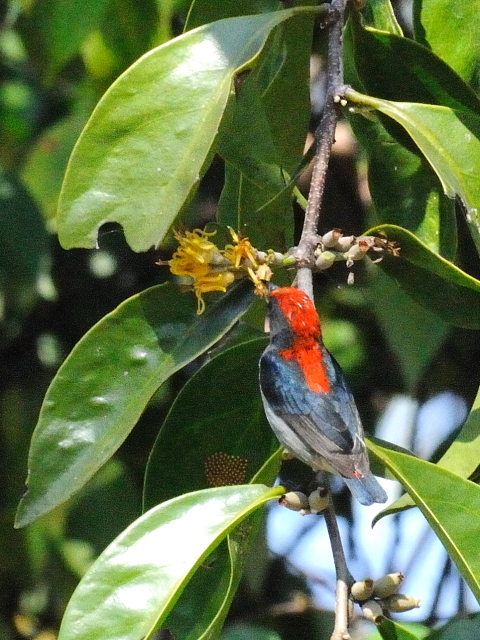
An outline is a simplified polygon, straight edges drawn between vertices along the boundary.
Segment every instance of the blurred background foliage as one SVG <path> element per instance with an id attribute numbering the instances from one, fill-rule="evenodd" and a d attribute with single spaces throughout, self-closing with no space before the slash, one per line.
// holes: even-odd
<path id="1" fill-rule="evenodd" d="M 68 157 L 95 104 L 114 79 L 145 52 L 182 32 L 190 4 L 188 0 L 68 0 L 1 0 L 0 5 L 0 341 L 0 446 L 3 458 L 0 473 L 0 638 L 7 640 L 53 640 L 70 593 L 93 558 L 141 512 L 143 476 L 147 457 L 174 397 L 192 375 L 191 367 L 174 375 L 155 396 L 134 431 L 116 455 L 74 499 L 24 530 L 13 530 L 14 512 L 24 487 L 28 447 L 45 391 L 62 360 L 92 325 L 128 297 L 168 277 L 154 262 L 171 254 L 169 245 L 156 252 L 133 253 L 124 240 L 121 229 L 112 224 L 100 231 L 97 250 L 61 250 L 55 235 L 56 203 Z M 370 433 L 392 398 L 405 393 L 422 404 L 444 391 L 454 391 L 470 407 L 479 385 L 480 342 L 478 332 L 449 326 L 411 301 L 377 269 L 357 268 L 355 287 L 347 287 L 343 264 L 318 277 L 316 287 L 325 327 L 325 339 L 349 377 L 367 429 Z M 333 618 L 327 607 L 312 606 L 311 588 L 287 560 L 288 551 L 269 556 L 263 537 L 235 602 L 224 638 L 231 640 L 247 638 L 329 638 Z M 375 223 L 370 210 L 364 163 L 346 123 L 342 123 L 332 158 L 321 232 L 338 226 L 348 234 L 360 234 Z M 189 212 L 194 227 L 213 219 L 223 183 L 223 163 L 216 158 L 203 179 Z M 324 40 L 319 31 L 315 33 L 312 63 L 312 97 L 311 132 L 317 126 L 322 103 Z M 461 215 L 457 215 L 459 258 L 464 270 L 479 278 L 479 262 Z M 352 523 L 349 499 L 344 493 L 338 494 L 338 511 Z M 435 607 L 424 613 L 429 623 L 439 621 Z M 409 25 L 403 5 L 397 7 L 401 23 L 408 29 Z M 301 210 L 297 210 L 296 229 L 301 227 Z M 308 175 L 300 187 L 307 192 Z M 409 444 L 415 447 L 415 428 Z M 447 446 L 442 442 L 436 455 Z"/>

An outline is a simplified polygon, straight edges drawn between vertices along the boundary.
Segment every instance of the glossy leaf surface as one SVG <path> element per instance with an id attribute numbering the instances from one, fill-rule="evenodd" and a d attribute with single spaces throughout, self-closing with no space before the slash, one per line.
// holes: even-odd
<path id="1" fill-rule="evenodd" d="M 478 530 L 476 514 L 480 508 L 480 487 L 477 485 L 433 464 L 412 456 L 378 446 L 370 440 L 368 450 L 381 460 L 402 484 L 413 499 L 444 546 L 478 600 L 480 600 L 480 559 L 478 555 Z"/>
<path id="2" fill-rule="evenodd" d="M 98 228 L 107 221 L 122 223 L 127 241 L 134 250 L 141 251 L 159 243 L 173 222 L 204 171 L 231 89 L 233 75 L 238 68 L 247 65 L 259 53 L 272 29 L 296 13 L 294 9 L 259 15 L 225 19 L 193 30 L 144 55 L 113 84 L 98 104 L 76 146 L 69 163 L 59 203 L 58 226 L 60 240 L 65 249 L 76 246 L 95 247 Z"/>
<path id="3" fill-rule="evenodd" d="M 478 37 L 480 30 L 480 13 L 475 2 L 468 0 L 457 0 L 454 12 L 450 0 L 430 0 L 426 2 L 419 0 L 413 0 L 413 22 L 415 39 L 430 49 L 452 67 L 467 82 L 477 83 L 476 75 L 480 66 L 480 41 Z M 448 24 L 448 37 L 445 37 L 446 24 Z"/>
<path id="4" fill-rule="evenodd" d="M 178 640 L 214 640 L 219 637 L 242 576 L 250 552 L 265 516 L 264 512 L 255 512 L 235 529 L 220 545 L 206 563 L 199 567 L 166 620 L 164 626 L 170 630 Z M 251 482 L 272 485 L 277 477 L 283 451 L 282 447 L 269 459 Z M 208 602 L 205 602 L 205 593 L 209 594 Z"/>
<path id="5" fill-rule="evenodd" d="M 428 160 L 441 181 L 445 194 L 452 198 L 458 196 L 465 206 L 467 222 L 478 250 L 480 250 L 480 178 L 477 170 L 480 165 L 480 116 L 472 112 L 456 110 L 441 106 L 381 100 L 348 90 L 348 98 L 354 102 L 377 109 L 395 120 L 405 128 Z"/>
<path id="6" fill-rule="evenodd" d="M 281 495 L 283 487 L 271 489 L 263 485 L 244 485 L 211 489 L 181 496 L 152 509 L 127 528 L 100 556 L 78 586 L 67 608 L 58 640 L 140 640 L 151 635 L 164 620 L 195 571 L 227 534 L 251 513 L 270 500 Z"/>
<path id="7" fill-rule="evenodd" d="M 480 392 L 479 390 L 469 415 L 465 423 L 457 437 L 437 463 L 437 465 L 458 475 L 463 478 L 467 479 L 471 477 L 479 466 L 480 454 Z M 377 520 L 387 515 L 413 507 L 415 504 L 410 495 L 406 494 L 400 498 L 379 513 L 376 517 Z"/>
<path id="8" fill-rule="evenodd" d="M 400 255 L 396 257 L 387 256 L 379 265 L 388 275 L 395 279 L 401 288 L 417 302 L 445 321 L 456 326 L 475 329 L 480 327 L 480 282 L 464 272 L 454 265 L 431 251 L 412 234 L 404 229 L 390 225 L 382 225 L 372 229 L 368 233 L 385 233 L 389 240 L 396 240 L 400 249 Z"/>
<path id="9" fill-rule="evenodd" d="M 456 233 L 455 202 L 443 194 L 441 183 L 426 159 L 413 146 L 409 137 L 399 125 L 386 118 L 369 114 L 368 119 L 349 111 L 349 119 L 355 134 L 367 153 L 369 186 L 374 208 L 375 217 L 378 223 L 395 224 L 410 230 L 432 250 L 449 259 L 456 255 Z M 381 97 L 402 98 L 404 76 L 414 80 L 414 89 L 409 85 L 409 96 L 422 102 L 449 100 L 454 104 L 475 102 L 475 98 L 458 77 L 454 78 L 458 86 L 451 97 L 442 89 L 440 64 L 443 68 L 443 63 L 422 48 L 420 60 L 416 59 L 417 48 L 412 43 L 413 51 L 405 38 L 390 38 L 388 34 L 364 29 L 356 20 L 350 20 L 346 32 L 346 71 L 347 82 L 356 87 L 362 87 L 362 92 L 376 95 L 380 91 Z M 379 83 L 377 77 L 377 67 L 389 70 Z M 398 45 L 406 48 L 406 52 L 394 51 Z M 371 54 L 376 60 L 376 65 L 369 64 Z"/>
<path id="10" fill-rule="evenodd" d="M 132 429 L 153 394 L 167 378 L 217 341 L 247 309 L 253 298 L 252 286 L 243 282 L 207 307 L 207 311 L 201 316 L 196 315 L 196 300 L 193 294 L 182 294 L 176 286 L 168 284 L 151 288 L 129 299 L 95 325 L 76 346 L 57 373 L 46 395 L 30 449 L 28 489 L 19 506 L 16 524 L 23 527 L 65 500 L 83 485 L 117 449 Z"/>

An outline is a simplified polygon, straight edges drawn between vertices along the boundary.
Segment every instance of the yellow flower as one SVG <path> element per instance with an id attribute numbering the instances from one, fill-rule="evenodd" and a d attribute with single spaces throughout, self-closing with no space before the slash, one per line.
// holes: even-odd
<path id="1" fill-rule="evenodd" d="M 221 252 L 208 238 L 216 234 L 213 232 L 209 233 L 196 228 L 194 231 L 175 231 L 175 237 L 180 245 L 168 263 L 173 274 L 180 276 L 192 277 L 194 290 L 198 300 L 197 314 L 201 314 L 205 309 L 205 303 L 203 299 L 203 294 L 212 291 L 220 291 L 225 292 L 227 288 L 234 280 L 234 274 L 227 270 L 219 270 L 220 266 L 225 260 Z"/>
<path id="2" fill-rule="evenodd" d="M 231 261 L 234 267 L 238 269 L 241 263 L 242 259 L 246 259 L 250 261 L 252 267 L 257 267 L 257 252 L 248 239 L 240 237 L 233 229 L 229 227 L 230 232 L 234 241 L 235 245 L 226 245 L 224 252 L 225 257 Z"/>

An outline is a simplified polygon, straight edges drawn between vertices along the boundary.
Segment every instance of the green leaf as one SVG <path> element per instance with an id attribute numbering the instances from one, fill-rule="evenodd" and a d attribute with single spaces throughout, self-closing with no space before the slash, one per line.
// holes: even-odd
<path id="1" fill-rule="evenodd" d="M 226 541 L 222 542 L 209 563 L 205 563 L 198 569 L 168 617 L 164 626 L 169 629 L 178 640 L 213 640 L 218 638 L 241 579 L 249 553 L 257 535 L 259 527 L 263 522 L 265 514 L 257 511 L 231 533 Z M 265 464 L 253 479 L 251 483 L 273 484 L 280 468 L 283 448 L 280 448 Z M 205 593 L 209 594 L 208 602 L 205 602 Z"/>
<path id="2" fill-rule="evenodd" d="M 226 18 L 234 17 L 242 15 L 244 16 L 277 11 L 282 8 L 282 3 L 277 0 L 244 0 L 240 3 L 236 0 L 224 0 L 220 3 L 207 0 L 193 0 L 188 14 L 185 32 L 200 26 Z"/>
<path id="3" fill-rule="evenodd" d="M 94 246 L 98 229 L 105 222 L 114 221 L 123 225 L 127 242 L 136 251 L 145 250 L 161 241 L 204 172 L 231 89 L 232 80 L 236 70 L 251 63 L 258 54 L 272 29 L 301 10 L 292 9 L 260 15 L 226 19 L 195 29 L 144 55 L 113 84 L 96 107 L 74 150 L 68 166 L 59 204 L 58 222 L 59 238 L 65 248 Z"/>
<path id="4" fill-rule="evenodd" d="M 480 177 L 478 171 L 480 164 L 480 116 L 471 112 L 456 110 L 440 106 L 401 102 L 391 102 L 360 94 L 348 89 L 346 93 L 349 100 L 376 109 L 389 116 L 402 125 L 410 135 L 423 153 L 439 177 L 445 193 L 450 197 L 460 196 L 466 210 L 466 219 L 477 247 L 480 252 Z"/>
<path id="5" fill-rule="evenodd" d="M 2 308 L 0 315 L 1 325 L 0 345 L 7 343 L 17 336 L 22 327 L 22 323 L 36 301 L 38 295 L 36 287 L 43 261 L 47 255 L 48 237 L 39 211 L 27 190 L 15 176 L 5 174 L 0 171 L 0 242 L 2 249 L 0 256 L 0 296 Z"/>
<path id="6" fill-rule="evenodd" d="M 369 230 L 369 234 L 385 233 L 389 239 L 397 242 L 400 248 L 400 253 L 398 257 L 386 256 L 379 266 L 398 283 L 401 288 L 420 305 L 425 307 L 444 321 L 456 326 L 473 329 L 480 329 L 480 282 L 440 256 L 432 252 L 411 233 L 404 229 L 391 225 L 382 225 Z"/>
<path id="7" fill-rule="evenodd" d="M 50 227 L 55 230 L 55 219 L 58 203 L 58 198 L 68 160 L 75 143 L 85 124 L 85 118 L 74 114 L 58 122 L 46 130 L 35 142 L 30 148 L 22 172 L 22 178 L 30 190 L 37 202 L 41 205 L 44 218 L 48 221 Z"/>
<path id="8" fill-rule="evenodd" d="M 478 512 L 480 508 L 480 487 L 477 485 L 433 464 L 411 456 L 378 446 L 370 440 L 369 448 L 390 470 L 403 485 L 423 514 L 456 565 L 477 599 L 480 600 L 480 559 L 478 553 Z"/>
<path id="9" fill-rule="evenodd" d="M 429 629 L 425 627 L 425 631 L 417 635 L 417 633 L 413 633 L 408 629 L 393 621 L 385 618 L 381 624 L 377 627 L 378 633 L 378 637 L 382 638 L 382 640 L 420 640 L 426 637 L 429 631 Z M 374 640 L 375 636 L 368 639 L 370 640 Z"/>
<path id="10" fill-rule="evenodd" d="M 438 466 L 454 473 L 463 478 L 467 479 L 471 477 L 478 467 L 480 458 L 480 390 L 479 390 L 469 415 L 466 421 L 457 437 L 437 463 Z M 375 521 L 379 520 L 383 517 L 415 506 L 414 501 L 407 493 L 376 515 Z"/>
<path id="11" fill-rule="evenodd" d="M 20 21 L 20 31 L 33 60 L 38 62 L 39 57 L 46 70 L 47 78 L 51 80 L 72 56 L 78 52 L 83 42 L 92 30 L 97 28 L 106 10 L 108 4 L 107 0 L 85 0 L 81 2 L 74 0 L 48 0 L 41 2 L 33 2 L 30 11 L 23 15 Z"/>
<path id="12" fill-rule="evenodd" d="M 225 536 L 249 515 L 267 502 L 282 495 L 283 487 L 269 488 L 263 485 L 213 488 L 181 496 L 152 509 L 127 528 L 102 554 L 82 580 L 74 593 L 65 613 L 58 640 L 141 640 L 145 636 L 149 637 L 161 625 L 196 570 Z"/>
<path id="13" fill-rule="evenodd" d="M 443 626 L 432 631 L 427 640 L 470 640 L 480 635 L 480 615 L 479 613 L 469 616 L 461 616 L 448 622 Z"/>
<path id="14" fill-rule="evenodd" d="M 24 526 L 64 501 L 76 491 L 109 459 L 130 432 L 153 394 L 168 377 L 207 349 L 226 333 L 249 306 L 253 297 L 252 287 L 245 280 L 207 307 L 207 311 L 201 316 L 196 315 L 196 302 L 193 296 L 181 294 L 178 287 L 169 284 L 153 287 L 129 299 L 95 325 L 76 346 L 57 373 L 46 395 L 32 440 L 29 458 L 28 490 L 21 500 L 17 514 L 16 526 Z"/>
<path id="15" fill-rule="evenodd" d="M 470 87 L 442 60 L 429 50 L 408 38 L 378 30 L 362 27 L 359 20 L 354 17 L 349 23 L 351 30 L 353 51 L 356 69 L 366 93 L 385 100 L 421 103 L 444 106 L 452 109 L 478 112 L 480 108 L 480 101 Z"/>
<path id="16" fill-rule="evenodd" d="M 401 36 L 404 34 L 397 20 L 391 4 L 389 0 L 370 0 L 366 5 L 364 10 L 365 18 L 368 25 L 380 30 Z"/>
<path id="17" fill-rule="evenodd" d="M 278 446 L 277 442 L 265 416 L 259 390 L 258 375 L 258 365 L 260 357 L 268 342 L 267 338 L 263 338 L 235 346 L 219 354 L 201 368 L 184 386 L 174 402 L 160 431 L 149 458 L 145 476 L 144 499 L 144 508 L 149 508 L 174 496 L 211 486 L 209 470 L 217 464 L 225 465 L 225 484 L 239 484 L 251 479 Z M 171 463 L 181 451 L 182 473 Z M 234 477 L 229 479 L 228 469 L 229 463 Z M 215 462 L 219 455 L 224 456 Z"/>
<path id="18" fill-rule="evenodd" d="M 409 623 L 402 625 L 389 619 L 385 618 L 375 633 L 368 637 L 368 640 L 420 640 L 429 637 L 430 630 L 428 627 L 415 623 Z"/>
<path id="19" fill-rule="evenodd" d="M 309 62 L 311 43 L 307 36 L 311 31 L 311 23 L 307 17 L 285 23 L 274 32 L 259 57 L 257 65 L 248 78 L 240 84 L 238 94 L 230 103 L 231 118 L 226 118 L 219 135 L 218 152 L 226 161 L 225 184 L 218 206 L 218 220 L 245 231 L 255 246 L 284 251 L 293 244 L 292 184 L 286 188 L 287 175 L 295 171 L 301 159 L 310 113 L 308 87 Z M 293 93 L 296 97 L 295 102 L 289 98 Z"/>
<path id="20" fill-rule="evenodd" d="M 480 41 L 478 37 L 480 30 L 480 13 L 476 4 L 470 0 L 459 0 L 455 2 L 455 8 L 453 12 L 450 0 L 430 0 L 426 2 L 422 0 L 413 0 L 413 19 L 415 39 L 422 44 L 430 49 L 447 63 L 466 81 L 475 85 L 478 89 L 478 72 L 480 65 Z"/>
<path id="21" fill-rule="evenodd" d="M 358 114 L 349 112 L 349 120 L 355 134 L 368 156 L 368 181 L 374 207 L 375 219 L 377 223 L 395 224 L 414 232 L 431 250 L 449 259 L 456 255 L 456 229 L 455 202 L 443 194 L 441 184 L 427 160 L 412 147 L 411 140 L 401 127 L 387 118 L 370 115 L 368 119 Z M 374 36 L 351 20 L 345 36 L 347 82 L 354 86 L 362 86 L 365 93 L 364 83 L 374 92 L 378 87 L 369 66 L 361 63 L 364 58 L 369 59 L 371 44 L 380 45 Z M 395 95 L 397 84 L 390 81 L 387 91 Z M 390 65 L 389 48 L 384 51 Z M 395 57 L 391 64 L 401 65 Z M 405 73 L 405 69 L 397 69 L 397 74 Z M 426 91 L 425 100 L 432 96 Z M 433 87 L 439 82 L 436 78 Z M 390 122 L 390 129 L 385 128 Z"/>
<path id="22" fill-rule="evenodd" d="M 369 271 L 369 284 L 367 292 L 372 307 L 381 327 L 385 339 L 398 360 L 403 378 L 408 390 L 414 395 L 421 380 L 445 339 L 450 330 L 450 325 L 442 321 L 438 316 L 421 306 L 399 288 L 396 282 L 383 273 L 382 269 L 372 268 Z"/>

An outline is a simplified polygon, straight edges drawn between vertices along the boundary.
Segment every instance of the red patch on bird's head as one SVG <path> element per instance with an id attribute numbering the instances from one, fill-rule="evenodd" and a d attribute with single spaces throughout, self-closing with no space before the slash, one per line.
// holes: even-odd
<path id="1" fill-rule="evenodd" d="M 291 348 L 282 350 L 281 355 L 288 360 L 293 360 L 297 362 L 305 376 L 306 381 L 312 391 L 319 393 L 324 392 L 329 394 L 330 384 L 322 350 L 320 346 L 321 332 L 319 317 L 313 302 L 305 292 L 292 287 L 285 287 L 273 290 L 270 295 L 278 299 L 279 305 L 289 322 L 293 333 L 293 343 Z"/>
<path id="2" fill-rule="evenodd" d="M 277 298 L 281 308 L 286 317 L 289 321 L 293 331 L 301 335 L 320 336 L 321 332 L 319 317 L 313 302 L 305 292 L 293 287 L 282 287 L 271 292 L 271 296 Z"/>

